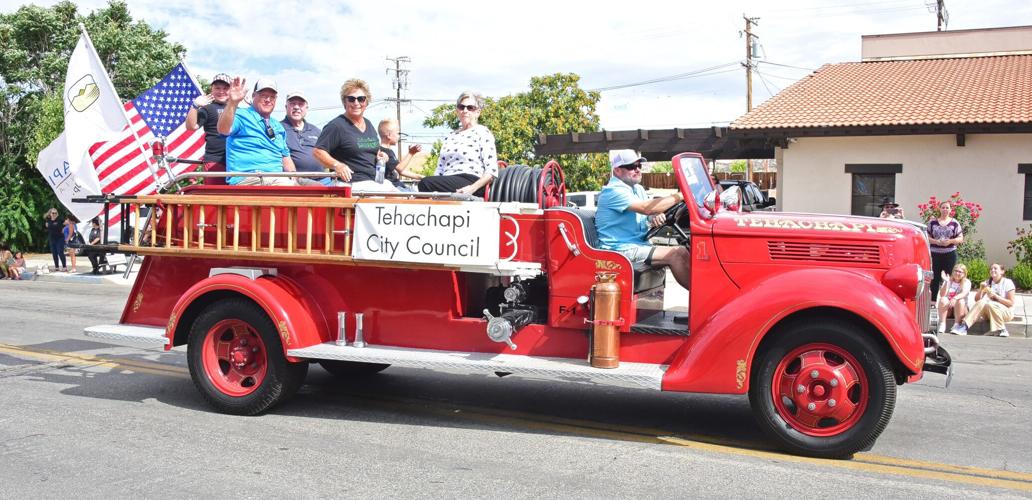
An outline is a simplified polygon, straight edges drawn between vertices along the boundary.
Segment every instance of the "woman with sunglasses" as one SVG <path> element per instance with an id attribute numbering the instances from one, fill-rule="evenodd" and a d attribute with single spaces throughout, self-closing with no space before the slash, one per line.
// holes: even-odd
<path id="1" fill-rule="evenodd" d="M 44 227 L 48 236 L 48 240 L 54 263 L 55 271 L 62 271 L 67 272 L 67 266 L 65 252 L 64 222 L 58 218 L 58 212 L 56 208 L 52 208 L 46 213 Z"/>
<path id="2" fill-rule="evenodd" d="M 467 91 L 462 93 L 457 100 L 456 113 L 460 126 L 445 138 L 441 147 L 438 163 L 434 175 L 423 178 L 419 183 L 418 190 L 432 192 L 455 192 L 482 197 L 486 186 L 498 175 L 498 161 L 495 141 L 492 133 L 484 126 L 477 123 L 484 101 L 480 94 Z"/>
<path id="3" fill-rule="evenodd" d="M 331 120 L 323 129 L 316 142 L 313 156 L 326 168 L 334 171 L 341 180 L 350 183 L 353 192 L 364 191 L 398 191 L 391 182 L 376 182 L 376 162 L 381 156 L 385 163 L 388 156 L 380 151 L 380 139 L 375 126 L 363 115 L 372 98 L 367 82 L 360 79 L 349 79 L 341 87 L 340 96 L 345 112 Z"/>

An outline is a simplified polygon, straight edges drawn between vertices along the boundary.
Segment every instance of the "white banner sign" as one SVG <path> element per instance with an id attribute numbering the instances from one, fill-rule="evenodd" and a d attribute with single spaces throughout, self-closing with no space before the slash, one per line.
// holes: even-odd
<path id="1" fill-rule="evenodd" d="M 353 255 L 354 259 L 458 265 L 497 265 L 499 257 L 499 236 L 500 218 L 498 207 L 492 204 L 439 205 L 360 203 L 355 205 L 355 231 L 353 243 Z"/>

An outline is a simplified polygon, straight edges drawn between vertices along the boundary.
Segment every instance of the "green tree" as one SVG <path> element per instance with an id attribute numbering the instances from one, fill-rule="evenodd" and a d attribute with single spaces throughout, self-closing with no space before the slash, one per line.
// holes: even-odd
<path id="1" fill-rule="evenodd" d="M 734 160 L 730 165 L 729 170 L 733 173 L 746 173 L 747 161 L 745 160 Z"/>
<path id="2" fill-rule="evenodd" d="M 550 160 L 556 160 L 562 166 L 569 191 L 599 189 L 608 176 L 608 155 L 602 154 L 536 155 L 533 150 L 539 134 L 559 134 L 597 132 L 600 128 L 596 107 L 601 95 L 595 91 L 586 91 L 579 88 L 579 75 L 558 73 L 552 75 L 531 77 L 529 91 L 486 100 L 479 122 L 491 130 L 495 137 L 499 159 L 509 164 L 543 165 Z M 424 126 L 457 129 L 459 125 L 453 103 L 437 106 L 424 121 Z M 436 143 L 427 160 L 426 169 L 430 170 L 436 164 L 440 146 Z"/>
<path id="3" fill-rule="evenodd" d="M 59 204 L 49 186 L 35 168 L 38 153 L 63 131 L 63 84 L 69 59 L 80 34 L 79 23 L 84 23 L 120 97 L 129 99 L 153 85 L 171 69 L 185 50 L 180 44 L 167 41 L 164 31 L 153 29 L 144 22 L 133 20 L 125 0 L 111 0 L 107 6 L 82 16 L 73 2 L 63 1 L 48 8 L 28 4 L 9 14 L 0 14 L 0 179 L 0 199 L 5 200 L 0 210 L 0 239 L 20 249 L 43 249 L 46 239 L 39 229 L 43 210 Z"/>

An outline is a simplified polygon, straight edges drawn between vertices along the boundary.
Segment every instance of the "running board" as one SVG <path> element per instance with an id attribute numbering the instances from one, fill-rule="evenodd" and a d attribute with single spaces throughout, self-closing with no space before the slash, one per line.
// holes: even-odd
<path id="1" fill-rule="evenodd" d="M 159 346 L 163 347 L 169 344 L 169 340 L 166 335 L 166 329 L 159 327 L 155 327 L 132 325 L 98 325 L 85 328 L 84 333 L 85 336 L 98 339 L 111 340 L 136 344 L 143 344 L 153 346 Z"/>
<path id="2" fill-rule="evenodd" d="M 338 345 L 334 343 L 324 343 L 308 347 L 288 350 L 288 356 L 302 358 L 388 364 L 395 366 L 426 369 L 454 373 L 511 374 L 529 378 L 600 385 L 661 390 L 662 378 L 668 366 L 656 364 L 621 362 L 619 367 L 614 369 L 593 368 L 583 359 L 532 357 L 522 355 L 445 351 L 379 346 L 372 346 L 360 348 Z"/>

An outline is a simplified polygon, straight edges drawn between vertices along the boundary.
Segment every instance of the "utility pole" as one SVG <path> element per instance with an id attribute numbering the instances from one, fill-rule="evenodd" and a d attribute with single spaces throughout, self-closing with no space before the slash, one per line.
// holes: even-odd
<path id="1" fill-rule="evenodd" d="M 942 31 L 946 28 L 948 24 L 948 20 L 949 16 L 944 4 L 945 0 L 937 0 L 936 4 L 937 22 L 937 31 Z"/>
<path id="2" fill-rule="evenodd" d="M 744 64 L 746 73 L 746 82 L 747 112 L 751 111 L 752 107 L 752 75 L 753 61 L 752 63 L 753 53 L 754 39 L 758 37 L 752 33 L 751 28 L 757 25 L 758 17 L 749 17 L 743 13 L 743 18 L 745 22 L 744 37 L 745 41 L 746 57 Z M 751 161 L 746 159 L 746 181 L 752 181 L 752 168 Z"/>
<path id="3" fill-rule="evenodd" d="M 745 22 L 744 37 L 745 41 L 746 57 L 744 65 L 746 71 L 747 95 L 747 112 L 751 111 L 752 107 L 752 74 L 753 62 L 752 64 L 754 39 L 758 37 L 752 33 L 751 28 L 757 25 L 758 18 L 755 17 L 751 18 L 743 14 L 743 18 Z"/>
<path id="4" fill-rule="evenodd" d="M 395 58 L 387 57 L 386 60 L 394 63 L 394 68 L 387 67 L 387 75 L 393 71 L 392 85 L 396 92 L 396 98 L 386 98 L 387 101 L 394 101 L 396 104 L 396 117 L 399 129 L 399 140 L 397 146 L 397 156 L 399 160 L 402 158 L 403 152 L 402 141 L 400 137 L 401 125 L 401 107 L 403 102 L 409 102 L 409 99 L 402 99 L 402 90 L 408 91 L 408 75 L 410 70 L 402 68 L 403 64 L 411 62 L 409 56 L 400 56 Z"/>

